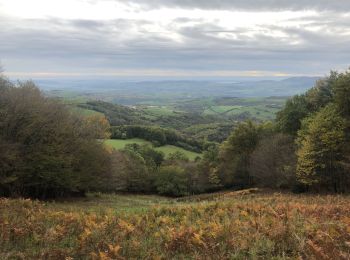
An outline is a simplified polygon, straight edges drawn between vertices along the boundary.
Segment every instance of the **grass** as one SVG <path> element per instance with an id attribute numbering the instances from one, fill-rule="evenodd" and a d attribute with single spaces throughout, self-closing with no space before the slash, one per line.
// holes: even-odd
<path id="1" fill-rule="evenodd" d="M 103 212 L 107 209 L 113 209 L 116 213 L 120 212 L 127 213 L 140 213 L 151 207 L 155 205 L 165 205 L 170 204 L 171 200 L 165 197 L 160 196 L 156 195 L 134 195 L 112 194 L 90 193 L 86 197 L 82 198 L 76 198 L 69 200 L 64 200 L 56 202 L 47 203 L 46 206 L 53 210 L 62 210 L 66 212 L 74 212 L 79 210 L 83 212 L 92 213 L 98 213 Z"/>
<path id="2" fill-rule="evenodd" d="M 189 159 L 193 161 L 196 157 L 201 156 L 201 154 L 186 150 L 180 147 L 175 146 L 171 145 L 166 145 L 164 146 L 158 147 L 154 147 L 155 150 L 160 151 L 164 153 L 166 158 L 172 153 L 179 151 L 185 154 Z M 152 145 L 151 142 L 146 141 L 146 140 L 135 138 L 131 139 L 121 140 L 112 139 L 106 140 L 105 143 L 115 149 L 120 150 L 124 148 L 127 144 L 138 144 L 140 145 L 145 144 Z"/>
<path id="3" fill-rule="evenodd" d="M 137 144 L 141 145 L 145 144 L 152 145 L 151 142 L 149 142 L 145 140 L 137 138 L 133 138 L 133 139 L 120 140 L 112 139 L 106 140 L 105 143 L 110 146 L 117 150 L 121 150 L 122 149 L 128 144 Z"/>
<path id="4" fill-rule="evenodd" d="M 345 259 L 350 259 L 350 198 L 345 196 L 328 196 L 296 195 L 276 193 L 271 194 L 257 193 L 248 190 L 195 196 L 181 199 L 169 199 L 156 196 L 136 195 L 91 195 L 84 199 L 61 202 L 42 202 L 19 199 L 0 199 L 0 259 Z"/>
<path id="5" fill-rule="evenodd" d="M 104 114 L 93 110 L 77 107 L 73 107 L 72 110 L 73 111 L 78 114 L 84 116 L 88 116 L 99 115 L 103 116 Z"/>
<path id="6" fill-rule="evenodd" d="M 195 160 L 196 157 L 201 157 L 201 154 L 199 153 L 194 152 L 183 149 L 183 148 L 171 145 L 164 145 L 166 146 L 156 147 L 155 149 L 164 153 L 166 157 L 170 154 L 178 151 L 184 153 L 191 161 Z"/>

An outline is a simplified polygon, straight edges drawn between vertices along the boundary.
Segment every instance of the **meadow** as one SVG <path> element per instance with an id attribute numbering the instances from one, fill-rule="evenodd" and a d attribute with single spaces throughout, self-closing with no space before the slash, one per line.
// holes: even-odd
<path id="1" fill-rule="evenodd" d="M 58 202 L 40 202 L 27 199 L 0 199 L 0 259 L 345 259 L 350 259 L 350 198 L 346 196 L 333 196 L 299 195 L 276 193 L 265 193 L 255 189 L 236 192 L 225 192 L 193 196 L 177 199 L 143 195 L 115 195 L 91 194 L 85 198 Z"/>
<path id="2" fill-rule="evenodd" d="M 200 157 L 201 155 L 202 154 L 183 149 L 183 148 L 171 145 L 166 145 L 158 147 L 154 147 L 155 150 L 163 152 L 165 156 L 166 159 L 171 153 L 180 152 L 184 154 L 192 161 L 194 161 L 196 157 Z M 121 150 L 122 149 L 128 144 L 138 144 L 140 145 L 147 144 L 152 146 L 152 143 L 148 141 L 141 139 L 137 138 L 134 138 L 130 139 L 122 140 L 110 139 L 105 141 L 106 144 L 112 147 L 117 150 Z"/>

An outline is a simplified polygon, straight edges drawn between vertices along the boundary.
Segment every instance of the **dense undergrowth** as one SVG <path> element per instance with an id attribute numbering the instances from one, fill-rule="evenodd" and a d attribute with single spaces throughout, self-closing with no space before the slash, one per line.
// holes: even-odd
<path id="1" fill-rule="evenodd" d="M 214 195 L 191 197 L 179 200 L 145 196 L 142 201 L 136 195 L 108 195 L 108 200 L 100 200 L 96 197 L 96 204 L 92 200 L 84 202 L 47 203 L 21 199 L 0 199 L 0 259 L 190 259 L 350 259 L 350 198 L 345 196 L 304 196 L 275 193 L 271 195 L 247 192 L 230 192 Z M 138 206 L 132 210 L 127 205 L 123 207 L 118 204 L 120 200 Z"/>

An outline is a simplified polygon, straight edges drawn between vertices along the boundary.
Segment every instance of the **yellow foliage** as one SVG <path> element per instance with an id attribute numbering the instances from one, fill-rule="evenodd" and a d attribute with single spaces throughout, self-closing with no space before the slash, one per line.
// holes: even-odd
<path id="1" fill-rule="evenodd" d="M 222 196 L 220 201 L 207 201 L 196 203 L 173 202 L 168 205 L 161 205 L 137 212 L 116 212 L 116 210 L 99 210 L 93 213 L 79 209 L 67 209 L 67 211 L 34 201 L 0 199 L 0 259 L 154 259 L 245 259 L 257 255 L 263 259 L 297 259 L 300 255 L 305 259 L 350 259 L 350 197 L 320 196 L 316 197 L 278 194 L 270 195 L 257 195 L 250 197 Z"/>

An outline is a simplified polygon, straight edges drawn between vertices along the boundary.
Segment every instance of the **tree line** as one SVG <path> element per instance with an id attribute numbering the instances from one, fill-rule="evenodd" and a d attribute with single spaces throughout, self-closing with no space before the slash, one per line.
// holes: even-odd
<path id="1" fill-rule="evenodd" d="M 167 129 L 155 126 L 133 125 L 125 125 L 121 126 L 115 126 L 111 127 L 111 139 L 121 139 L 140 138 L 152 142 L 153 146 L 173 145 L 184 148 L 184 149 L 196 152 L 201 152 L 211 144 L 208 142 L 200 141 L 186 137 L 178 132 L 171 129 Z"/>
<path id="2" fill-rule="evenodd" d="M 343 73 L 331 72 L 329 76 L 318 81 L 315 86 L 304 94 L 295 96 L 288 100 L 285 106 L 277 115 L 276 121 L 259 124 L 249 121 L 240 123 L 222 144 L 206 146 L 201 159 L 191 163 L 183 153 L 174 153 L 167 158 L 161 153 L 146 145 L 128 145 L 121 151 L 114 150 L 104 145 L 104 139 L 124 133 L 128 137 L 140 137 L 151 140 L 156 140 L 159 144 L 182 141 L 173 132 L 151 127 L 128 126 L 111 129 L 108 120 L 103 116 L 80 117 L 60 101 L 44 96 L 32 82 L 13 83 L 2 77 L 0 83 L 0 195 L 5 196 L 18 196 L 42 198 L 51 198 L 63 196 L 82 195 L 88 191 L 154 193 L 172 196 L 180 196 L 226 189 L 238 189 L 250 187 L 267 187 L 275 189 L 288 189 L 298 192 L 306 191 L 323 192 L 348 192 L 350 185 L 350 145 L 350 70 Z"/>
<path id="3" fill-rule="evenodd" d="M 220 147 L 218 151 L 210 162 L 209 173 L 216 176 L 222 186 L 229 188 L 235 187 L 240 188 L 255 186 L 261 186 L 273 188 L 288 188 L 295 191 L 336 192 L 349 192 L 350 182 L 349 162 L 350 156 L 349 146 L 350 142 L 350 70 L 343 73 L 331 72 L 329 76 L 317 81 L 314 87 L 304 94 L 295 96 L 288 100 L 285 106 L 277 115 L 276 122 L 257 125 L 251 122 L 247 122 L 240 124 Z"/>
<path id="4" fill-rule="evenodd" d="M 45 97 L 32 82 L 26 82 L 14 84 L 1 77 L 0 85 L 0 195 L 7 196 L 20 196 L 44 198 L 81 194 L 88 190 L 99 190 L 109 179 L 109 164 L 108 155 L 100 140 L 109 135 L 108 130 L 109 124 L 105 118 L 97 117 L 83 118 L 74 114 L 63 104 L 56 100 Z"/>

